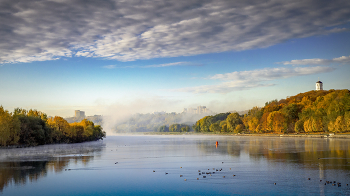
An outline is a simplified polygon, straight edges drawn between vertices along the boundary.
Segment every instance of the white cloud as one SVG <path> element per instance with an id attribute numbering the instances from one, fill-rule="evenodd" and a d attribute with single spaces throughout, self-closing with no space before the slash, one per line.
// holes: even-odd
<path id="1" fill-rule="evenodd" d="M 105 65 L 107 66 L 103 66 L 103 68 L 112 69 L 116 68 L 116 65 Z"/>
<path id="2" fill-rule="evenodd" d="M 196 64 L 188 62 L 175 62 L 173 63 L 160 64 L 148 65 L 143 66 L 139 65 L 122 66 L 117 67 L 119 66 L 115 65 L 111 65 L 103 66 L 103 68 L 113 69 L 116 68 L 156 68 L 163 67 L 180 66 L 201 66 L 201 64 Z"/>
<path id="3" fill-rule="evenodd" d="M 328 65 L 334 63 L 338 63 L 345 64 L 350 63 L 350 56 L 344 56 L 340 57 L 331 59 L 321 59 L 317 58 L 311 59 L 293 60 L 289 61 L 280 62 L 280 64 L 289 65 Z"/>
<path id="4" fill-rule="evenodd" d="M 65 0 L 53 0 L 49 1 L 33 0 L 1 0 L 0 5 L 0 29 L 1 33 L 0 42 L 0 63 L 10 63 L 53 60 L 59 58 L 72 56 L 97 57 L 122 61 L 167 57 L 185 56 L 226 51 L 235 51 L 266 47 L 291 39 L 338 32 L 348 30 L 336 26 L 348 23 L 350 16 L 350 1 L 337 0 L 329 1 L 306 0 L 302 1 L 288 0 L 284 1 L 274 0 L 262 1 L 258 0 L 244 1 L 215 0 L 139 1 L 135 0 L 121 1 L 107 0 L 103 1 Z"/>
<path id="5" fill-rule="evenodd" d="M 163 67 L 176 66 L 180 66 L 188 64 L 187 62 L 177 62 L 173 63 L 161 64 L 156 65 L 152 65 L 144 66 L 146 68 L 150 68 Z"/>
<path id="6" fill-rule="evenodd" d="M 334 61 L 332 62 L 345 63 L 350 63 L 350 56 L 344 56 L 340 57 L 332 59 Z"/>
<path id="7" fill-rule="evenodd" d="M 313 74 L 330 72 L 336 69 L 330 67 L 317 66 L 313 67 L 302 67 L 288 68 L 284 67 L 278 68 L 268 68 L 256 70 L 235 72 L 223 74 L 217 74 L 209 78 L 211 80 L 218 80 L 223 82 L 215 85 L 207 85 L 177 89 L 173 90 L 179 92 L 204 93 L 228 93 L 228 92 L 244 90 L 254 88 L 274 85 L 275 84 L 265 83 L 265 82 L 274 80 L 279 79 Z"/>

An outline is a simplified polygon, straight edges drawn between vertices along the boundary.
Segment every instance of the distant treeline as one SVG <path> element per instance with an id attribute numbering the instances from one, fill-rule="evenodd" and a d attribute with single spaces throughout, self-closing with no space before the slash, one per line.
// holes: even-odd
<path id="1" fill-rule="evenodd" d="M 228 132 L 237 133 L 296 133 L 327 132 L 341 133 L 344 132 L 350 132 L 350 94 L 349 90 L 330 90 L 328 91 L 323 90 L 319 91 L 310 91 L 293 96 L 286 99 L 274 100 L 265 103 L 263 108 L 255 107 L 249 110 L 248 114 L 240 115 L 237 113 L 221 113 L 214 116 L 207 116 L 199 120 L 193 125 L 193 129 L 197 132 L 207 132 L 224 133 Z"/>
<path id="2" fill-rule="evenodd" d="M 191 131 L 191 126 L 199 119 L 203 118 L 207 114 L 199 114 L 177 113 L 165 113 L 163 114 L 136 114 L 132 116 L 126 120 L 117 124 L 114 131 L 117 132 L 173 132 L 177 132 L 186 131 Z M 184 126 L 188 126 L 188 128 L 184 128 Z M 175 129 L 177 131 L 171 131 Z"/>
<path id="3" fill-rule="evenodd" d="M 173 124 L 168 127 L 165 125 L 159 127 L 157 131 L 160 132 L 188 132 L 193 131 L 189 125 L 183 124 Z"/>
<path id="4" fill-rule="evenodd" d="M 28 111 L 24 109 L 16 108 L 13 113 L 9 112 L 0 105 L 0 146 L 16 145 L 25 146 L 33 146 L 45 144 L 60 143 L 75 143 L 87 141 L 92 141 L 102 139 L 105 137 L 105 133 L 100 125 L 94 125 L 94 123 L 85 119 L 78 123 L 73 123 L 69 124 L 66 120 L 58 116 L 48 118 L 46 114 L 36 110 L 30 110 Z"/>

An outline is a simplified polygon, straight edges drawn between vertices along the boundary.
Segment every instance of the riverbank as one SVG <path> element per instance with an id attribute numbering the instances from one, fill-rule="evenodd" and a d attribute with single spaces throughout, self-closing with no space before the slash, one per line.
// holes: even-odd
<path id="1" fill-rule="evenodd" d="M 350 139 L 350 135 L 349 133 L 341 134 L 336 134 L 332 133 L 326 134 L 327 133 L 317 134 L 243 134 L 223 133 L 203 133 L 185 132 L 187 133 L 179 132 L 145 132 L 143 133 L 129 133 L 132 135 L 204 135 L 223 136 L 245 136 L 250 137 L 248 136 L 263 137 L 301 137 L 320 138 L 335 138 Z"/>

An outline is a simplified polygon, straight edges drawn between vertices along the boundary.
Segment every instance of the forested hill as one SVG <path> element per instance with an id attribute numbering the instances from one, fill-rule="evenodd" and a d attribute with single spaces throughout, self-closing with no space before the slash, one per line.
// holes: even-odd
<path id="1" fill-rule="evenodd" d="M 240 115 L 237 113 L 223 113 L 212 116 L 207 116 L 199 120 L 193 125 L 193 129 L 197 132 L 211 132 L 222 133 L 226 132 L 241 133 L 298 133 L 321 132 L 332 132 L 337 133 L 350 132 L 350 90 L 322 90 L 320 91 L 311 91 L 303 93 L 283 99 L 266 102 L 264 108 L 255 107 L 249 110 L 248 114 Z"/>

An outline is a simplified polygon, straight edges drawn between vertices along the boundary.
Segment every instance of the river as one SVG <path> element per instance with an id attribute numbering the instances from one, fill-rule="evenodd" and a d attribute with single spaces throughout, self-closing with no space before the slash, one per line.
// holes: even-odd
<path id="1" fill-rule="evenodd" d="M 166 136 L 110 136 L 101 141 L 72 144 L 46 145 L 28 148 L 0 149 L 0 195 L 36 195 L 183 195 L 350 195 L 350 164 L 350 143 L 348 139 L 314 138 L 253 137 L 241 136 Z M 215 145 L 217 140 L 219 145 Z"/>

